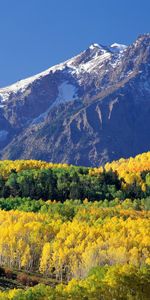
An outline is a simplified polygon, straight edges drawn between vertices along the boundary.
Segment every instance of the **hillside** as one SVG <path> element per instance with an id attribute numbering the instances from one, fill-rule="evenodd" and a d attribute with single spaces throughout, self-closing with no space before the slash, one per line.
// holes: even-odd
<path id="1" fill-rule="evenodd" d="M 107 163 L 102 167 L 94 168 L 80 167 L 64 164 L 55 164 L 42 161 L 31 160 L 1 161 L 0 164 L 0 197 L 4 198 L 0 204 L 0 206 L 4 207 L 6 202 L 6 207 L 12 207 L 21 204 L 24 197 L 37 200 L 39 199 L 57 201 L 63 202 L 67 199 L 78 199 L 82 201 L 85 199 L 92 201 L 96 200 L 99 201 L 107 199 L 108 201 L 115 199 L 124 200 L 127 198 L 134 200 L 135 199 L 145 199 L 142 204 L 139 202 L 138 206 L 146 209 L 146 206 L 149 210 L 150 182 L 150 151 L 137 156 L 134 158 L 125 159 L 121 158 L 120 160 Z M 19 197 L 16 203 L 12 198 L 12 201 L 9 197 Z M 41 208 L 42 204 L 40 204 L 39 209 Z M 7 201 L 4 199 L 8 198 Z"/>

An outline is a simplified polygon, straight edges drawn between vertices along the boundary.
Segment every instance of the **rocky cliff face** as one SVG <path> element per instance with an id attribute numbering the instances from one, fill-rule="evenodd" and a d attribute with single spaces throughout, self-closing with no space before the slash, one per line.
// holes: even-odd
<path id="1" fill-rule="evenodd" d="M 115 44 L 108 47 L 95 44 L 91 45 L 88 49 L 75 57 L 59 65 L 53 67 L 42 73 L 27 79 L 20 81 L 13 85 L 0 90 L 0 158 L 3 159 L 41 159 L 56 162 L 64 162 L 81 165 L 95 166 L 120 157 L 126 157 L 150 150 L 150 138 L 149 138 L 150 126 L 150 34 L 140 35 L 134 44 L 127 47 L 123 45 Z"/>

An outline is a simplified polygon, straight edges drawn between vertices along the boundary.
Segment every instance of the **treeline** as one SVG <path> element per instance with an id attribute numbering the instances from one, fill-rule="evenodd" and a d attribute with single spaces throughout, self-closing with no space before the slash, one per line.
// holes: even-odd
<path id="1" fill-rule="evenodd" d="M 0 163 L 0 173 L 3 177 L 7 177 L 11 172 L 13 170 L 15 170 L 17 172 L 24 171 L 22 170 L 37 169 L 46 169 L 61 168 L 68 169 L 70 166 L 68 164 L 64 164 L 54 163 L 37 160 L 14 160 L 16 161 L 8 160 L 1 160 Z"/>
<path id="2" fill-rule="evenodd" d="M 82 201 L 86 198 L 91 201 L 97 200 L 100 201 L 106 199 L 110 201 L 116 198 L 123 200 L 127 198 L 132 199 L 140 199 L 150 197 L 150 152 L 136 156 L 135 158 L 121 159 L 115 162 L 107 163 L 104 167 L 96 168 L 87 168 L 83 167 L 69 166 L 66 164 L 55 164 L 32 160 L 0 161 L 0 197 L 4 198 L 13 197 L 29 197 L 33 199 L 36 199 L 64 201 L 67 199 L 81 199 Z"/>
<path id="3" fill-rule="evenodd" d="M 27 212 L 36 212 L 49 213 L 50 215 L 54 214 L 58 214 L 58 216 L 62 216 L 65 220 L 72 220 L 76 213 L 81 209 L 88 209 L 93 206 L 99 208 L 110 208 L 123 209 L 127 210 L 130 209 L 140 211 L 146 211 L 150 210 L 150 197 L 145 198 L 141 199 L 126 199 L 122 201 L 117 198 L 110 200 L 105 199 L 105 200 L 94 201 L 92 202 L 87 199 L 83 200 L 66 200 L 62 203 L 61 201 L 51 200 L 44 201 L 41 199 L 37 201 L 37 200 L 29 198 L 13 197 L 7 198 L 0 198 L 0 209 L 8 211 L 13 210 L 17 210 Z"/>
<path id="4" fill-rule="evenodd" d="M 113 299 L 122 300 L 149 300 L 150 290 L 149 280 L 150 276 L 150 270 L 147 266 L 139 269 L 136 267 L 128 265 L 123 266 L 117 265 L 119 266 L 101 267 L 93 268 L 85 279 L 81 280 L 76 280 L 74 279 L 69 282 L 68 285 L 57 285 L 55 289 L 49 286 L 45 286 L 41 284 L 26 290 L 16 289 L 4 292 L 0 292 L 0 300 L 27 300 L 31 299 L 36 300 L 81 300 L 85 299 L 86 300 L 109 300 Z"/>
<path id="5" fill-rule="evenodd" d="M 13 170 L 5 177 L 5 176 L 0 175 L 0 198 L 17 197 L 29 197 L 33 199 L 53 200 L 64 201 L 67 199 L 79 199 L 83 200 L 86 198 L 91 201 L 108 199 L 109 200 L 116 198 L 123 200 L 127 198 L 133 199 L 138 198 L 144 198 L 150 196 L 150 173 L 147 171 L 141 174 L 145 188 L 144 191 L 140 184 L 136 181 L 126 184 L 123 178 L 119 178 L 117 171 L 107 170 L 104 169 L 100 174 L 90 175 L 88 168 L 71 167 L 69 168 L 61 168 L 39 169 L 31 169 L 19 171 Z"/>
<path id="6" fill-rule="evenodd" d="M 104 172 L 96 176 L 90 176 L 88 173 L 88 169 L 82 168 L 71 167 L 67 169 L 63 168 L 49 169 L 33 169 L 25 170 L 17 172 L 13 169 L 7 177 L 0 176 L 0 197 L 6 198 L 10 196 L 29 197 L 34 199 L 55 200 L 59 200 L 63 201 L 67 199 L 83 199 L 87 198 L 91 200 L 102 200 L 106 198 L 110 200 L 117 196 L 117 192 L 121 190 L 121 180 L 118 179 L 117 173 L 109 171 L 110 172 Z"/>

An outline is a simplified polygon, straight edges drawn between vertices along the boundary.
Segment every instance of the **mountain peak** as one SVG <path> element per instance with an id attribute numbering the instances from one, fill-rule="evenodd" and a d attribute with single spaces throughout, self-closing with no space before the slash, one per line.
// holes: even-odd
<path id="1" fill-rule="evenodd" d="M 102 48 L 102 46 L 98 45 L 100 44 L 94 43 L 90 45 L 89 48 L 90 49 L 92 50 L 96 48 Z"/>
<path id="2" fill-rule="evenodd" d="M 127 45 L 115 43 L 114 43 L 110 46 L 111 52 L 113 49 L 113 52 L 120 52 L 124 51 L 127 47 Z"/>
<path id="3" fill-rule="evenodd" d="M 143 47 L 148 49 L 149 51 L 150 39 L 150 33 L 146 33 L 144 34 L 140 34 L 137 38 L 135 42 L 134 41 L 133 46 L 142 50 L 143 48 Z"/>
<path id="4" fill-rule="evenodd" d="M 101 52 L 99 51 L 106 52 L 111 52 L 115 53 L 113 52 L 118 53 L 123 52 L 128 46 L 123 44 L 115 43 L 114 42 L 111 46 L 107 46 L 101 45 L 97 43 L 94 43 L 90 45 L 88 49 L 89 49 L 95 52 L 95 51 L 98 52 L 96 51 Z"/>
<path id="5" fill-rule="evenodd" d="M 145 34 L 140 34 L 138 37 L 138 39 L 140 39 L 143 38 L 141 39 L 150 38 L 150 33 L 143 33 Z"/>

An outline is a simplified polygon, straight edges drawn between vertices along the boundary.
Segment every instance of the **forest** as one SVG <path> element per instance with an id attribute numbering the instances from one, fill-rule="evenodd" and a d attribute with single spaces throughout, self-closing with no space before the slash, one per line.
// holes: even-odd
<path id="1" fill-rule="evenodd" d="M 150 151 L 129 159 L 122 159 L 107 164 L 103 167 L 95 168 L 78 167 L 65 164 L 55 164 L 31 160 L 23 161 L 0 161 L 0 299 L 24 299 L 35 299 L 39 300 L 48 299 L 77 299 L 94 300 L 98 299 L 107 300 L 115 299 L 128 300 L 148 300 L 150 293 L 150 158 Z"/>

